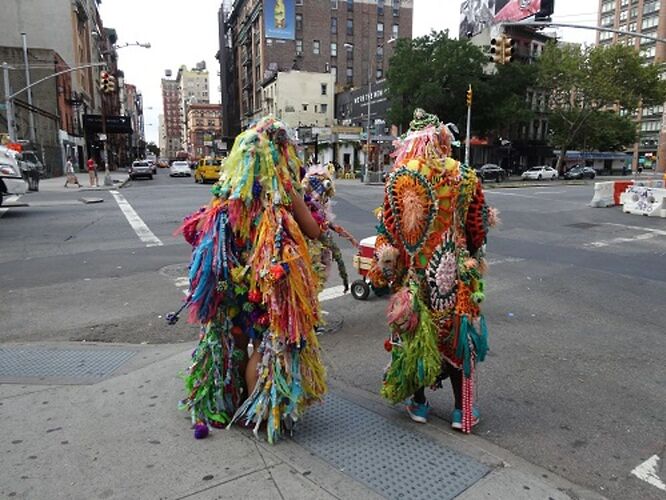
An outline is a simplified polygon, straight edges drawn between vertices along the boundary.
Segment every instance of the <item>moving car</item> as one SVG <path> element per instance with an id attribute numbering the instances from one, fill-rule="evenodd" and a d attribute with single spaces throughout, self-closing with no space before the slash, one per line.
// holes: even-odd
<path id="1" fill-rule="evenodd" d="M 25 194 L 28 189 L 28 184 L 22 174 L 15 152 L 3 146 L 0 146 L 0 205 L 2 205 L 3 198 L 9 195 Z"/>
<path id="2" fill-rule="evenodd" d="M 170 167 L 169 175 L 172 177 L 179 176 L 185 176 L 189 177 L 192 175 L 190 167 L 187 161 L 174 161 Z"/>
<path id="3" fill-rule="evenodd" d="M 486 164 L 476 170 L 478 176 L 482 181 L 491 180 L 493 179 L 497 182 L 501 182 L 506 179 L 507 175 L 504 169 L 495 164 Z"/>
<path id="4" fill-rule="evenodd" d="M 219 180 L 221 165 L 222 167 L 223 160 L 219 158 L 209 158 L 200 159 L 195 169 L 194 175 L 194 179 L 196 183 L 216 182 Z"/>
<path id="5" fill-rule="evenodd" d="M 581 165 L 574 165 L 571 169 L 567 170 L 562 176 L 566 179 L 582 179 L 587 178 L 594 179 L 596 175 L 596 171 L 592 168 L 587 166 Z"/>
<path id="6" fill-rule="evenodd" d="M 558 172 L 554 168 L 547 166 L 537 166 L 529 169 L 524 172 L 521 177 L 524 180 L 539 180 L 546 179 L 553 180 L 558 178 Z"/>
<path id="7" fill-rule="evenodd" d="M 146 177 L 153 180 L 153 168 L 149 162 L 144 160 L 140 160 L 138 161 L 134 161 L 131 166 L 128 170 L 129 178 L 133 180 L 139 177 Z"/>

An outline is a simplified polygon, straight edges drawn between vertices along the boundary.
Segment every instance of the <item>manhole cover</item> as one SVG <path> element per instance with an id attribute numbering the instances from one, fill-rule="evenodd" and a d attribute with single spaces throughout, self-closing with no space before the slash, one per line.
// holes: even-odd
<path id="1" fill-rule="evenodd" d="M 168 278 L 174 279 L 188 276 L 189 272 L 189 263 L 180 263 L 166 266 L 160 269 L 159 273 Z"/>
<path id="2" fill-rule="evenodd" d="M 474 484 L 489 472 L 489 468 L 483 464 L 437 443 L 415 431 L 410 431 L 389 422 L 386 418 L 334 394 L 328 394 L 324 403 L 310 408 L 302 421 L 295 429 L 294 440 L 356 480 L 367 485 L 387 498 L 396 499 L 452 499 Z"/>
<path id="3" fill-rule="evenodd" d="M 99 381 L 111 374 L 136 354 L 136 351 L 131 351 L 104 349 L 76 349 L 15 347 L 17 348 L 0 348 L 0 383 L 15 382 L 48 384 L 52 383 L 75 384 L 91 384 Z"/>

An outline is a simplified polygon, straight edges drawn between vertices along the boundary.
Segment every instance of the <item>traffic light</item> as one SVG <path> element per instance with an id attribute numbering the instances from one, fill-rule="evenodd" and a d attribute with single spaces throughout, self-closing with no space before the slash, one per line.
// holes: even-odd
<path id="1" fill-rule="evenodd" d="M 490 61 L 496 64 L 507 64 L 512 62 L 515 51 L 515 41 L 511 38 L 504 34 L 503 34 L 498 38 L 493 38 L 490 42 Z"/>
<path id="2" fill-rule="evenodd" d="M 506 64 L 511 63 L 513 59 L 513 55 L 515 51 L 515 41 L 511 38 L 505 35 L 502 35 L 502 42 L 501 46 L 502 50 L 502 64 Z"/>
<path id="3" fill-rule="evenodd" d="M 503 64 L 502 60 L 501 39 L 492 38 L 490 42 L 490 56 L 489 61 L 497 64 Z"/>
<path id="4" fill-rule="evenodd" d="M 466 92 L 466 99 L 467 107 L 471 107 L 472 106 L 473 98 L 473 93 L 471 85 L 469 85 L 469 87 L 467 91 Z"/>
<path id="5" fill-rule="evenodd" d="M 106 71 L 102 71 L 100 74 L 100 88 L 103 93 L 111 93 L 115 91 L 116 87 L 115 79 L 110 73 Z"/>

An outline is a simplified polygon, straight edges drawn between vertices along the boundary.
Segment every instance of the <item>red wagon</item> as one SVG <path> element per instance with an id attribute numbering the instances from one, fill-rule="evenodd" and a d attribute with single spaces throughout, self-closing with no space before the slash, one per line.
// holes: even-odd
<path id="1" fill-rule="evenodd" d="M 354 281 L 351 285 L 351 293 L 354 298 L 358 300 L 366 300 L 370 292 L 370 284 L 367 275 L 372 266 L 375 248 L 376 236 L 371 236 L 361 240 L 358 247 L 358 252 L 353 259 L 353 265 L 362 278 Z"/>

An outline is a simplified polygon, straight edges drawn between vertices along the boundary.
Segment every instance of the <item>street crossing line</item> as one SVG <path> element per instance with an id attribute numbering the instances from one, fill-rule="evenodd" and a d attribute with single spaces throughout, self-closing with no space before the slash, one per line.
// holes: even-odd
<path id="1" fill-rule="evenodd" d="M 16 195 L 15 195 L 7 197 L 3 200 L 3 204 L 6 203 L 14 203 L 21 197 Z M 7 207 L 5 208 L 0 208 L 0 219 L 8 210 L 12 207 Z"/>
<path id="2" fill-rule="evenodd" d="M 650 240 L 657 236 L 666 236 L 666 231 L 662 230 L 638 226 L 628 225 L 616 223 L 603 223 L 605 225 L 623 228 L 633 230 L 642 231 L 642 233 L 632 237 L 619 237 L 606 240 L 593 241 L 584 245 L 585 247 L 600 248 L 606 247 L 615 244 L 646 240 Z"/>
<path id="3" fill-rule="evenodd" d="M 660 458 L 658 455 L 654 455 L 631 471 L 631 474 L 661 490 L 666 491 L 666 483 L 658 476 L 657 471 L 659 471 L 659 462 Z"/>
<path id="4" fill-rule="evenodd" d="M 155 235 L 148 227 L 138 214 L 124 197 L 117 191 L 110 191 L 118 205 L 128 221 L 128 222 L 139 238 L 145 243 L 147 247 L 163 246 L 163 242 L 158 238 Z"/>

